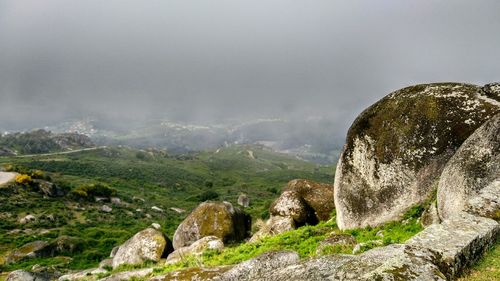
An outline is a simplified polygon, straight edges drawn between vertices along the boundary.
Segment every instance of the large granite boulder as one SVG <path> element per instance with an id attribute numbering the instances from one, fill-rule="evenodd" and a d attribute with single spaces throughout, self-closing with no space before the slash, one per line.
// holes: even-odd
<path id="1" fill-rule="evenodd" d="M 190 245 L 196 241 L 206 236 L 215 236 L 223 240 L 224 243 L 236 241 L 241 241 L 247 237 L 249 233 L 251 225 L 251 217 L 228 202 L 204 202 L 199 205 L 178 227 L 174 234 L 173 243 L 174 250 Z"/>
<path id="2" fill-rule="evenodd" d="M 147 261 L 159 262 L 162 257 L 167 255 L 173 250 L 169 239 L 164 236 L 162 232 L 153 228 L 148 228 L 141 231 L 136 234 L 119 247 L 114 256 L 112 264 L 113 268 L 126 264 L 141 264 Z"/>
<path id="3" fill-rule="evenodd" d="M 411 86 L 392 93 L 368 108 L 360 114 L 349 129 L 344 148 L 337 165 L 334 193 L 338 224 L 341 229 L 378 225 L 387 221 L 398 219 L 410 206 L 425 201 L 436 188 L 436 183 L 446 163 L 463 142 L 481 125 L 500 111 L 500 92 L 494 84 L 483 87 L 468 84 L 452 83 L 436 83 Z"/>
<path id="4" fill-rule="evenodd" d="M 272 216 L 263 224 L 259 226 L 258 231 L 253 234 L 251 238 L 248 242 L 251 243 L 257 242 L 265 237 L 272 236 L 291 230 L 296 229 L 295 223 L 292 217 Z"/>
<path id="5" fill-rule="evenodd" d="M 473 200 L 472 204 L 478 206 L 475 212 L 481 212 L 483 208 L 488 205 L 492 208 L 489 212 L 489 214 L 483 213 L 483 215 L 496 216 L 500 217 L 500 197 L 498 197 L 500 190 L 499 184 L 500 178 L 500 114 L 497 114 L 474 132 L 461 146 L 447 164 L 444 169 L 439 182 L 438 193 L 438 208 L 439 214 L 442 219 L 446 219 L 463 211 L 470 211 L 471 207 L 468 201 Z M 490 202 L 486 202 L 480 203 L 482 198 Z M 487 187 L 488 189 L 482 190 Z"/>
<path id="6" fill-rule="evenodd" d="M 271 205 L 269 209 L 271 216 L 290 217 L 294 220 L 296 224 L 301 225 L 305 224 L 307 222 L 316 222 L 312 209 L 307 205 L 301 197 L 299 193 L 295 191 L 284 191 Z"/>
<path id="7" fill-rule="evenodd" d="M 334 187 L 332 184 L 328 184 L 315 182 L 311 180 L 300 179 L 296 179 L 289 182 L 283 191 L 292 191 L 297 192 L 301 199 L 313 210 L 315 219 L 318 221 L 325 221 L 329 219 L 333 210 L 335 209 L 334 200 Z"/>

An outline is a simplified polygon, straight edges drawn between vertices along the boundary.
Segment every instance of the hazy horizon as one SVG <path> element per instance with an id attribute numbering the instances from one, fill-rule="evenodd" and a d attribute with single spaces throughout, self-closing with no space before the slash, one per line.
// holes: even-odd
<path id="1" fill-rule="evenodd" d="M 99 118 L 125 124 L 158 118 L 181 122 L 210 124 L 236 120 L 244 121 L 259 118 L 282 118 L 292 120 L 321 118 L 332 121 L 333 127 L 326 130 L 338 130 L 341 135 L 360 111 L 392 91 L 412 84 L 445 81 L 453 81 L 483 84 L 500 80 L 500 37 L 495 36 L 500 27 L 500 1 L 348 1 L 146 1 L 0 1 L 0 128 L 11 129 L 45 126 L 70 119 Z"/>

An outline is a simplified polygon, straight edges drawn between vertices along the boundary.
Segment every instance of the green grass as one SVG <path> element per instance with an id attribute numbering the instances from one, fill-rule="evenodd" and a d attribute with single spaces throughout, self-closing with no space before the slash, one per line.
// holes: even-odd
<path id="1" fill-rule="evenodd" d="M 0 157 L 0 166 L 8 164 L 23 167 L 26 173 L 31 169 L 42 170 L 53 182 L 75 191 L 80 186 L 102 183 L 116 191 L 116 195 L 129 205 L 114 205 L 111 213 L 103 213 L 99 209 L 103 204 L 84 199 L 79 200 L 73 196 L 67 196 L 60 198 L 47 198 L 26 188 L 0 187 L 0 215 L 10 213 L 10 217 L 0 219 L 0 257 L 26 243 L 38 240 L 50 241 L 61 235 L 83 238 L 87 246 L 85 250 L 74 254 L 71 261 L 64 265 L 60 265 L 62 269 L 84 269 L 96 266 L 99 261 L 107 257 L 113 247 L 122 243 L 136 233 L 154 222 L 160 223 L 165 234 L 170 238 L 181 221 L 207 196 L 217 194 L 220 201 L 224 200 L 236 204 L 239 194 L 246 193 L 249 197 L 252 205 L 244 210 L 251 215 L 253 220 L 267 217 L 269 205 L 281 192 L 282 187 L 290 180 L 297 178 L 305 178 L 321 182 L 332 183 L 334 166 L 320 166 L 267 150 L 257 146 L 233 146 L 222 149 L 217 153 L 210 151 L 174 156 L 170 156 L 160 153 L 140 152 L 134 149 L 113 147 L 104 149 L 63 155 L 41 156 L 25 158 Z M 19 224 L 18 220 L 29 212 L 37 217 L 55 215 L 57 221 L 42 220 L 24 225 Z M 35 261 L 28 261 L 0 268 L 1 270 L 29 269 Z M 172 207 L 181 208 L 187 210 L 182 215 L 168 209 Z M 160 213 L 151 210 L 152 205 L 162 208 L 166 212 Z M 54 263 L 58 260 L 42 259 L 36 263 Z M 250 158 L 247 150 L 252 150 L 256 159 Z M 143 198 L 145 202 L 132 199 L 135 197 Z M 40 229 L 45 229 L 48 233 L 39 233 Z M 12 231 L 19 231 L 13 234 L 8 233 Z M 142 213 L 135 210 L 142 209 Z"/>
<path id="2" fill-rule="evenodd" d="M 500 241 L 497 240 L 496 244 L 491 248 L 481 260 L 477 263 L 466 273 L 464 277 L 460 278 L 459 281 L 487 281 L 500 280 Z"/>
<path id="3" fill-rule="evenodd" d="M 402 243 L 423 229 L 418 220 L 422 212 L 415 212 L 416 209 L 421 209 L 421 206 L 415 206 L 404 215 L 401 221 L 390 222 L 380 226 L 372 228 L 370 227 L 343 231 L 339 230 L 336 224 L 334 213 L 330 220 L 313 226 L 307 225 L 294 230 L 288 231 L 275 236 L 266 237 L 255 243 L 244 243 L 237 245 L 230 245 L 221 251 L 205 251 L 201 257 L 189 257 L 180 263 L 161 268 L 155 270 L 156 273 L 163 273 L 183 268 L 203 266 L 215 266 L 236 264 L 255 257 L 263 253 L 274 250 L 289 250 L 296 251 L 302 259 L 304 258 L 316 256 L 316 250 L 320 242 L 328 236 L 332 234 L 349 234 L 353 236 L 358 243 L 363 243 L 360 253 L 375 247 L 396 243 Z M 352 253 L 354 245 L 340 245 L 326 248 L 323 254 L 343 254 Z M 383 233 L 383 237 L 379 236 Z"/>

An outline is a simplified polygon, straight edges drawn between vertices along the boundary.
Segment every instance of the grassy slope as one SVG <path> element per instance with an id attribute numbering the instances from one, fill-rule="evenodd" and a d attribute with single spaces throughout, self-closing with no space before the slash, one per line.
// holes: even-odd
<path id="1" fill-rule="evenodd" d="M 252 207 L 246 209 L 254 219 L 266 216 L 269 204 L 279 195 L 281 188 L 290 180 L 296 178 L 306 178 L 324 182 L 333 182 L 333 167 L 316 165 L 262 149 L 258 147 L 236 146 L 222 149 L 218 152 L 204 152 L 178 157 L 166 157 L 158 153 L 140 153 L 136 150 L 124 148 L 111 148 L 65 155 L 59 155 L 30 158 L 0 158 L 0 164 L 16 164 L 48 172 L 55 182 L 66 184 L 73 188 L 81 184 L 91 182 L 103 182 L 118 190 L 118 196 L 129 205 L 113 206 L 113 212 L 109 214 L 98 211 L 103 203 L 79 202 L 66 198 L 45 198 L 39 194 L 22 190 L 14 191 L 0 187 L 0 213 L 11 213 L 12 217 L 1 220 L 0 237 L 0 255 L 31 241 L 38 240 L 49 240 L 62 235 L 66 235 L 83 238 L 84 250 L 73 255 L 68 267 L 73 268 L 89 268 L 108 255 L 112 247 L 123 242 L 137 232 L 153 222 L 159 222 L 167 235 L 171 237 L 177 226 L 182 220 L 200 201 L 199 195 L 210 189 L 220 195 L 218 200 L 226 200 L 235 204 L 239 194 L 243 192 L 249 195 Z M 56 264 L 66 262 L 60 259 L 53 258 L 32 260 L 5 267 L 2 270 L 11 270 L 19 268 L 29 268 L 34 264 Z M 37 216 L 55 214 L 56 222 L 41 221 L 25 225 L 18 224 L 17 220 L 29 212 Z M 170 206 L 188 210 L 183 214 L 178 214 L 170 210 Z M 151 206 L 158 206 L 166 211 L 163 213 L 153 212 Z M 133 196 L 143 198 L 145 202 L 134 200 Z M 212 188 L 207 186 L 206 181 L 213 182 Z M 251 158 L 248 150 L 252 151 L 255 159 Z M 136 212 L 140 208 L 144 212 Z"/>
<path id="2" fill-rule="evenodd" d="M 500 280 L 500 244 L 498 240 L 497 242 L 489 252 L 476 264 L 475 264 L 465 276 L 459 279 L 459 281 L 487 281 Z"/>

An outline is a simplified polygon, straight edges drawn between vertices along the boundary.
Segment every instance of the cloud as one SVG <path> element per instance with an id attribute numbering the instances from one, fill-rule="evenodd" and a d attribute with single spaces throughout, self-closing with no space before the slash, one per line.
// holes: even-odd
<path id="1" fill-rule="evenodd" d="M 4 1 L 0 1 L 0 127 L 38 126 L 66 118 L 101 116 L 118 120 L 142 119 L 164 117 L 176 120 L 203 122 L 264 117 L 305 118 L 309 116 L 321 116 L 336 120 L 342 132 L 362 109 L 392 91 L 411 84 L 439 81 L 460 81 L 481 84 L 497 80 L 500 76 L 500 37 L 495 35 L 500 28 L 500 1 L 404 1 L 267 1 L 263 0 L 241 1 L 111 1 Z"/>

